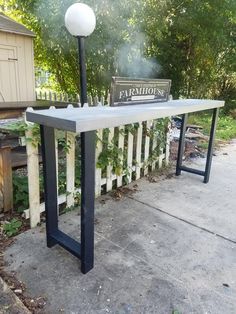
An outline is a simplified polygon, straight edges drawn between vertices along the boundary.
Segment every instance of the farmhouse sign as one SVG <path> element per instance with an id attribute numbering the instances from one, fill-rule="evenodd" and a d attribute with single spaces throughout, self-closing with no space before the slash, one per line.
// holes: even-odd
<path id="1" fill-rule="evenodd" d="M 170 92 L 171 80 L 157 79 L 135 79 L 119 77 L 112 77 L 111 94 L 111 106 L 116 106 L 136 104 L 142 103 L 159 102 L 163 102 L 168 101 L 169 94 Z"/>

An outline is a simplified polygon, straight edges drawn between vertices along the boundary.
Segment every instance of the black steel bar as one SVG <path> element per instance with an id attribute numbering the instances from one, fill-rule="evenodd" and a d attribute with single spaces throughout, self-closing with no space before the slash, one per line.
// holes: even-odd
<path id="1" fill-rule="evenodd" d="M 75 256 L 79 258 L 81 257 L 81 247 L 80 243 L 75 240 L 63 232 L 59 230 L 58 230 L 52 234 L 51 237 L 60 245 L 65 249 Z"/>
<path id="2" fill-rule="evenodd" d="M 78 37 L 78 41 L 79 57 L 79 62 L 80 68 L 79 66 L 80 74 L 80 92 L 81 104 L 83 107 L 86 102 L 87 104 L 87 82 L 86 71 L 85 54 L 85 50 L 84 37 Z"/>
<path id="3" fill-rule="evenodd" d="M 209 142 L 208 146 L 207 159 L 205 169 L 204 183 L 208 183 L 209 181 L 211 167 L 212 161 L 213 147 L 215 135 L 216 128 L 218 117 L 219 112 L 219 108 L 214 108 L 216 109 L 213 109 L 212 121 L 211 126 Z"/>
<path id="4" fill-rule="evenodd" d="M 176 176 L 179 176 L 181 173 L 181 169 L 183 156 L 185 143 L 185 137 L 186 129 L 188 114 L 183 114 L 182 117 L 182 122 L 181 127 L 179 140 L 178 153 L 177 157 L 176 172 Z"/>
<path id="5" fill-rule="evenodd" d="M 203 176 L 205 176 L 205 171 L 197 170 L 199 169 L 194 169 L 189 167 L 183 166 L 182 167 L 181 165 L 180 170 L 183 171 L 191 173 Z"/>
<path id="6" fill-rule="evenodd" d="M 44 189 L 46 220 L 47 247 L 53 247 L 57 242 L 53 239 L 52 235 L 58 231 L 58 213 L 57 190 L 56 162 L 55 147 L 55 141 L 54 128 L 41 125 L 40 124 L 41 138 L 42 155 L 43 163 Z"/>
<path id="7" fill-rule="evenodd" d="M 209 181 L 212 159 L 213 147 L 215 135 L 218 116 L 219 112 L 219 108 L 215 108 L 214 110 L 213 108 L 213 113 L 211 127 L 209 141 L 207 154 L 207 158 L 206 162 L 205 171 L 203 171 L 191 168 L 184 166 L 182 166 L 182 160 L 184 151 L 185 135 L 187 120 L 187 114 L 184 114 L 182 118 L 182 122 L 179 141 L 178 156 L 177 158 L 176 173 L 177 176 L 181 174 L 181 171 L 185 171 L 191 173 L 199 175 L 204 176 L 204 183 L 208 183 Z"/>
<path id="8" fill-rule="evenodd" d="M 81 135 L 81 169 L 82 173 L 81 178 L 81 269 L 82 273 L 86 273 L 93 268 L 94 262 L 94 211 L 95 189 L 95 131 L 83 133 Z"/>
<path id="9" fill-rule="evenodd" d="M 86 273 L 93 268 L 94 262 L 94 209 L 95 187 L 95 134 L 94 130 L 89 132 L 81 133 L 81 269 L 82 273 Z M 79 58 L 80 70 L 80 87 L 81 101 L 82 107 L 87 101 L 87 90 L 86 71 L 85 52 L 84 37 L 78 37 Z"/>

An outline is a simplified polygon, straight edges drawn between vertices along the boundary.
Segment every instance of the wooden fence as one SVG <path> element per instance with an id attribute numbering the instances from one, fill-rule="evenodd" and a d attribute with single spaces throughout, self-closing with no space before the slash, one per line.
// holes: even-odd
<path id="1" fill-rule="evenodd" d="M 46 100 L 64 102 L 68 103 L 69 102 L 75 102 L 79 104 L 80 102 L 80 95 L 78 94 L 74 94 L 60 93 L 52 91 L 47 91 L 37 90 L 35 94 L 36 96 L 36 100 Z M 99 102 L 103 105 L 105 104 L 110 105 L 110 95 L 108 91 L 107 93 L 107 97 L 101 97 L 100 100 L 98 96 L 91 97 L 93 96 L 89 95 L 88 96 L 88 105 L 91 106 L 96 106 L 100 103 Z"/>
<path id="2" fill-rule="evenodd" d="M 110 143 L 122 152 L 119 156 L 119 161 L 122 167 L 122 171 L 115 172 L 110 162 L 102 169 L 96 166 L 95 187 L 96 196 L 100 196 L 103 191 L 108 192 L 115 188 L 120 187 L 125 184 L 138 179 L 156 168 L 161 168 L 163 164 L 167 165 L 169 161 L 169 132 L 165 133 L 164 145 L 162 145 L 163 149 L 158 149 L 157 136 L 152 139 L 146 130 L 150 129 L 154 129 L 158 120 L 146 121 L 135 125 L 123 126 L 104 130 L 97 130 L 96 165 L 98 164 L 100 156 Z M 25 210 L 23 215 L 26 219 L 30 219 L 31 228 L 35 227 L 40 221 L 40 215 L 45 209 L 45 204 L 40 202 L 40 169 L 38 145 L 31 141 L 26 140 L 27 163 L 28 178 L 29 208 Z M 58 205 L 63 204 L 67 207 L 72 207 L 75 203 L 75 199 L 80 191 L 79 187 L 75 188 L 75 183 L 76 179 L 75 175 L 76 153 L 75 155 L 76 145 L 79 135 L 71 132 L 64 132 L 64 139 L 67 149 L 65 158 L 66 170 L 66 177 L 65 181 L 66 189 L 66 193 L 58 195 Z M 105 102 L 109 105 L 109 99 L 106 102 L 103 97 L 98 101 L 98 97 L 90 98 L 90 102 L 94 105 L 104 105 Z M 28 127 L 25 135 L 26 139 L 33 138 L 33 124 L 26 121 Z M 56 96 L 52 97 L 53 93 L 48 93 L 43 99 L 59 100 L 60 96 Z M 58 137 L 56 135 L 56 147 L 57 165 L 58 163 Z M 66 103 L 69 99 L 69 96 L 61 97 Z M 59 110 L 51 106 L 50 110 Z M 70 101 L 76 101 L 71 96 Z M 26 110 L 33 110 L 31 107 Z M 152 154 L 155 150 L 155 156 Z M 56 133 L 61 131 L 55 130 Z"/>

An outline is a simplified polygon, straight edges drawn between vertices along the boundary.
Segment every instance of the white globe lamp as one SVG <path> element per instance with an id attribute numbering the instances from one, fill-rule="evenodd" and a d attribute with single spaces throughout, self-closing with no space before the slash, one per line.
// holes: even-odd
<path id="1" fill-rule="evenodd" d="M 90 35 L 94 31 L 96 24 L 96 18 L 94 13 L 92 9 L 87 5 L 83 3 L 73 3 L 67 10 L 65 16 L 65 25 L 70 34 L 78 38 L 79 58 L 80 80 L 80 97 L 82 106 L 87 103 L 87 85 L 86 70 L 85 55 L 84 38 Z"/>
<path id="2" fill-rule="evenodd" d="M 86 37 L 90 35 L 94 31 L 96 24 L 96 18 L 94 13 L 92 9 L 87 5 L 83 3 L 75 3 L 69 7 L 66 12 L 65 17 L 65 25 L 70 34 L 77 37 L 79 36 L 82 37 Z"/>

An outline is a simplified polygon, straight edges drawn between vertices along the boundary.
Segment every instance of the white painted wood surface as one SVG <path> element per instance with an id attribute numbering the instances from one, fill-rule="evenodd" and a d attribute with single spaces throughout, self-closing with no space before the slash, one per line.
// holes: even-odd
<path id="1" fill-rule="evenodd" d="M 103 147 L 102 143 L 103 135 L 103 129 L 101 129 L 97 131 L 97 137 L 96 154 L 95 160 L 96 164 L 97 164 L 100 153 L 101 154 Z M 95 178 L 95 194 L 96 196 L 100 196 L 101 194 L 101 179 L 102 173 L 101 168 L 96 167 Z"/>
<path id="2" fill-rule="evenodd" d="M 67 207 L 71 207 L 74 206 L 74 200 L 75 180 L 75 133 L 70 132 L 66 132 L 66 144 L 68 148 L 68 150 L 66 154 L 66 188 L 67 192 L 66 197 Z"/>
<path id="3" fill-rule="evenodd" d="M 158 166 L 161 170 L 163 163 L 163 156 L 162 158 L 163 154 L 163 148 L 160 149 L 160 154 L 158 160 Z"/>
<path id="4" fill-rule="evenodd" d="M 118 131 L 119 131 L 118 148 L 122 150 L 123 152 L 124 146 L 124 140 L 125 128 L 126 127 L 122 126 L 120 127 L 119 127 Z M 118 176 L 117 177 L 117 187 L 121 187 L 122 185 L 123 177 L 123 173 L 122 173 Z M 123 153 L 120 157 L 119 155 L 119 157 L 121 161 L 122 166 L 123 164 Z"/>
<path id="5" fill-rule="evenodd" d="M 67 200 L 66 194 L 62 194 L 58 196 L 58 205 L 66 203 L 66 198 Z M 24 214 L 23 214 L 25 219 L 30 219 L 30 209 L 26 209 L 25 211 L 24 209 Z M 43 203 L 45 202 L 41 203 L 39 209 L 39 213 L 43 213 L 45 210 L 45 203 Z M 82 191 L 79 189 L 74 191 L 79 193 Z"/>
<path id="6" fill-rule="evenodd" d="M 165 165 L 167 166 L 169 165 L 170 153 L 170 134 L 171 128 L 171 124 L 169 121 L 168 130 L 168 131 L 166 135 L 165 151 Z"/>
<path id="7" fill-rule="evenodd" d="M 155 151 L 157 147 L 157 136 L 154 136 L 153 139 L 152 147 L 152 151 L 156 152 Z M 155 169 L 156 165 L 156 161 L 155 159 L 152 163 L 151 168 L 152 166 L 152 171 Z M 155 130 L 156 124 L 156 120 L 154 120 L 153 123 L 153 127 Z"/>
<path id="8" fill-rule="evenodd" d="M 176 100 L 160 103 L 145 104 L 116 107 L 101 106 L 97 107 L 76 108 L 72 109 L 41 110 L 26 113 L 27 120 L 33 122 L 52 127 L 77 133 L 100 129 L 101 128 L 109 128 L 132 123 L 167 117 L 175 115 L 199 111 L 216 108 L 224 106 L 224 101 L 191 99 L 185 99 L 181 100 Z"/>
<path id="9" fill-rule="evenodd" d="M 106 191 L 108 192 L 112 190 L 112 181 L 113 183 L 112 177 L 113 173 L 112 170 L 112 166 L 110 163 L 107 167 L 106 172 L 107 183 L 106 184 Z M 110 128 L 109 131 L 108 140 L 109 144 L 110 142 L 111 144 L 114 137 L 114 128 Z"/>
<path id="10" fill-rule="evenodd" d="M 132 133 L 130 131 L 128 134 L 128 146 L 127 151 L 128 149 L 127 156 L 127 173 L 128 171 L 127 180 L 129 184 L 132 180 L 133 164 L 133 140 L 134 138 Z"/>
<path id="11" fill-rule="evenodd" d="M 29 210 L 30 224 L 31 228 L 33 228 L 37 226 L 40 222 L 40 194 L 39 171 L 39 163 L 38 150 L 38 146 L 33 145 L 31 141 L 29 139 L 33 139 L 32 129 L 28 129 L 25 134 L 27 139 L 26 143 L 27 159 L 27 165 L 28 181 L 29 203 Z"/>
<path id="12" fill-rule="evenodd" d="M 140 178 L 142 165 L 141 164 L 142 146 L 143 127 L 143 124 L 141 123 L 139 123 L 139 126 L 137 130 L 136 150 L 136 172 L 136 180 Z"/>
<path id="13" fill-rule="evenodd" d="M 150 138 L 149 134 L 148 134 L 145 136 L 145 140 L 144 155 L 144 175 L 147 175 L 148 173 L 148 160 L 149 156 L 150 142 Z M 146 128 L 147 132 L 149 132 L 150 126 L 151 128 L 152 121 L 147 121 L 146 124 Z"/>

